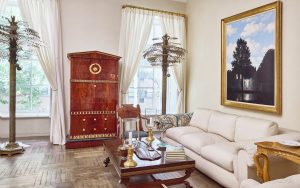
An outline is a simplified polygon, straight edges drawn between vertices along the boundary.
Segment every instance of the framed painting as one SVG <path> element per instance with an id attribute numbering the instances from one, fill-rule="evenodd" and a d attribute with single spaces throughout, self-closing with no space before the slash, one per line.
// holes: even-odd
<path id="1" fill-rule="evenodd" d="M 227 18 L 222 19 L 222 54 L 221 65 L 222 71 L 221 92 L 221 104 L 227 106 L 256 110 L 281 114 L 281 38 L 282 19 L 281 18 L 282 10 L 281 2 L 278 1 L 273 3 L 256 8 Z"/>

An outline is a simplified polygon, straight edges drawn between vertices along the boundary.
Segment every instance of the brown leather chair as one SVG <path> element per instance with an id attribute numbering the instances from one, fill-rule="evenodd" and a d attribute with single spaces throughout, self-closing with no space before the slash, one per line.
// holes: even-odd
<path id="1" fill-rule="evenodd" d="M 117 113 L 119 121 L 119 134 L 120 138 L 126 138 L 128 137 L 127 132 L 124 132 L 124 126 L 126 126 L 126 122 L 130 122 L 134 121 L 136 124 L 136 130 L 131 132 L 133 132 L 133 137 L 137 138 L 139 137 L 143 137 L 147 136 L 147 133 L 143 130 L 142 121 L 144 119 L 148 119 L 143 117 L 142 118 L 141 113 L 140 106 L 138 105 L 134 106 L 133 104 L 122 104 L 122 106 L 117 109 Z"/>

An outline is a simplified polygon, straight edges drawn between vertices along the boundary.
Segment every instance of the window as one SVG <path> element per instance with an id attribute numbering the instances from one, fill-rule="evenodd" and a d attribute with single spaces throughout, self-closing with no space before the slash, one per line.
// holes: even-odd
<path id="1" fill-rule="evenodd" d="M 151 66 L 148 60 L 142 59 L 137 72 L 129 88 L 127 98 L 127 102 L 131 104 L 139 104 L 141 108 L 142 114 L 149 115 L 154 115 L 161 114 L 162 108 L 161 110 L 162 100 L 162 67 L 155 67 Z M 168 78 L 167 89 L 167 113 L 175 113 L 177 101 L 178 93 L 177 84 L 170 67 L 169 70 L 170 77 Z M 155 17 L 148 42 L 146 48 L 146 49 L 150 47 L 153 43 L 153 38 L 161 38 L 163 34 L 162 31 L 160 19 L 157 17 Z"/>
<path id="2" fill-rule="evenodd" d="M 49 116 L 50 110 L 50 94 L 51 92 L 49 84 L 35 54 L 32 54 L 29 58 L 23 59 L 19 59 L 18 63 L 22 69 L 21 71 L 17 71 L 17 77 L 16 100 L 16 116 Z M 8 117 L 9 109 L 9 64 L 8 60 L 0 60 L 0 116 Z M 16 0 L 9 0 L 6 10 L 5 15 L 9 18 L 12 14 L 19 20 L 21 20 L 21 13 Z"/>

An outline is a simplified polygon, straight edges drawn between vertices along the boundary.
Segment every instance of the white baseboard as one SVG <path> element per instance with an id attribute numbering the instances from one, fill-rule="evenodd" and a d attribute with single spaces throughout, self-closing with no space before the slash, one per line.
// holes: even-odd
<path id="1" fill-rule="evenodd" d="M 28 134 L 24 133 L 26 134 L 17 134 L 16 137 L 33 137 L 46 136 L 50 136 L 50 133 L 38 133 Z M 7 136 L 9 135 L 0 135 L 0 138 L 4 138 L 4 139 L 9 137 Z"/>

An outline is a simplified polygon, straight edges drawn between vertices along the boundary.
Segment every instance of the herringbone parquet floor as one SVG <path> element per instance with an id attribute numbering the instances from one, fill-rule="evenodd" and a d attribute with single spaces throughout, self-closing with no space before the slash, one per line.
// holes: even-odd
<path id="1" fill-rule="evenodd" d="M 63 146 L 59 146 L 50 144 L 48 138 L 42 137 L 37 138 L 27 139 L 21 139 L 23 143 L 30 145 L 23 154 L 14 156 L 12 157 L 0 156 L 0 188 L 123 188 L 124 186 L 118 183 L 119 178 L 112 165 L 110 164 L 107 168 L 103 167 L 102 161 L 105 156 L 102 147 L 66 150 Z M 219 188 L 219 185 L 202 174 L 196 171 L 195 171 L 189 179 L 189 181 L 194 188 Z M 169 173 L 158 175 L 162 178 L 166 178 L 179 175 L 179 173 Z M 146 181 L 148 177 L 140 177 L 135 181 Z M 178 188 L 185 187 L 182 185 L 175 185 L 171 188 Z"/>

